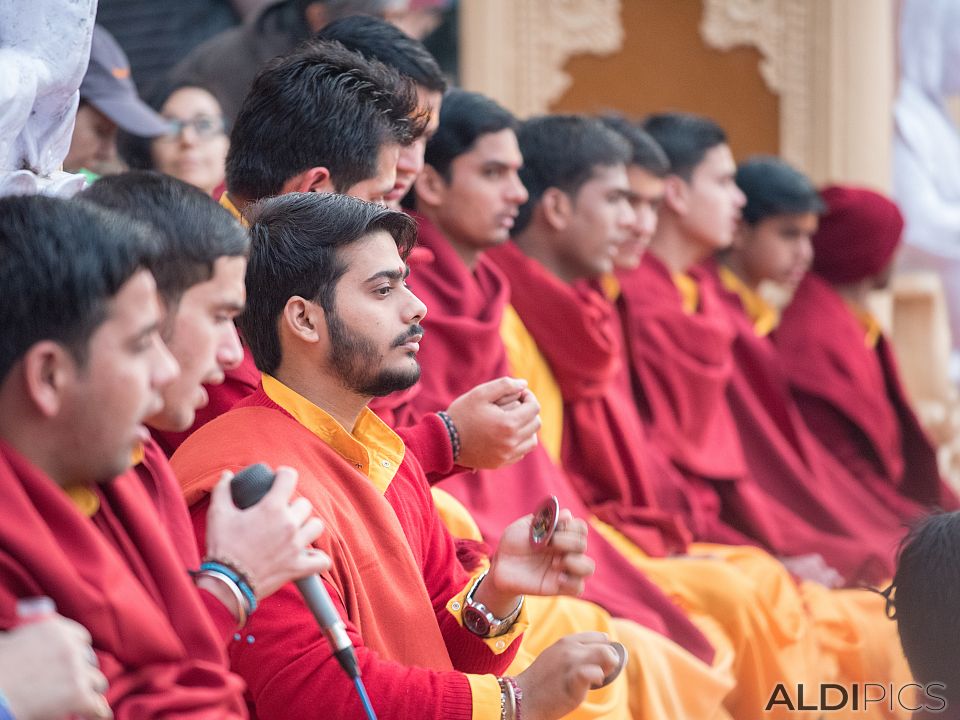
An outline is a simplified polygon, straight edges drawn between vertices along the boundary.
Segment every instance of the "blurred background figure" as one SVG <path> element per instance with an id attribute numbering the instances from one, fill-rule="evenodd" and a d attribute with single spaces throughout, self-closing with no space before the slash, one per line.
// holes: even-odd
<path id="1" fill-rule="evenodd" d="M 334 20 L 351 15 L 364 14 L 391 20 L 409 9 L 409 0 L 281 0 L 268 5 L 254 18 L 243 26 L 230 29 L 211 38 L 196 48 L 171 70 L 170 78 L 172 82 L 198 81 L 217 95 L 221 100 L 225 118 L 232 123 L 258 71 L 271 58 L 289 53 L 301 42 Z"/>
<path id="2" fill-rule="evenodd" d="M 957 280 L 960 269 L 960 133 L 948 99 L 960 92 L 960 0 L 905 0 L 902 5 L 899 42 L 900 80 L 894 112 L 895 130 L 893 149 L 894 168 L 893 181 L 894 195 L 906 219 L 905 244 L 899 262 L 901 269 L 934 271 L 940 275 L 946 292 L 953 340 L 951 375 L 954 381 L 960 381 L 960 284 Z"/>
<path id="3" fill-rule="evenodd" d="M 131 134 L 144 137 L 156 137 L 167 133 L 168 123 L 140 99 L 132 79 L 129 64 L 125 55 L 113 37 L 101 27 L 95 26 L 93 32 L 89 65 L 80 87 L 80 100 L 69 150 L 63 162 L 64 169 L 71 172 L 84 172 L 91 180 L 100 175 L 120 172 L 125 168 L 119 160 L 117 148 L 118 127 Z"/>
<path id="4" fill-rule="evenodd" d="M 226 124 L 219 101 L 211 92 L 198 84 L 167 85 L 150 98 L 150 103 L 161 115 L 167 123 L 166 133 L 153 138 L 147 138 L 121 133 L 119 144 L 121 156 L 130 168 L 159 171 L 195 186 L 212 195 L 224 180 L 226 155 L 229 148 L 229 129 Z"/>
<path id="5" fill-rule="evenodd" d="M 0 46 L 0 195 L 43 193 L 48 194 L 71 195 L 83 188 L 83 178 L 62 172 L 62 163 L 70 142 L 78 100 L 78 90 L 89 58 L 96 3 L 92 0 L 65 4 L 58 0 L 37 0 L 31 3 L 30 12 L 23 12 L 20 4 L 0 2 L 0 24 L 2 39 Z"/>

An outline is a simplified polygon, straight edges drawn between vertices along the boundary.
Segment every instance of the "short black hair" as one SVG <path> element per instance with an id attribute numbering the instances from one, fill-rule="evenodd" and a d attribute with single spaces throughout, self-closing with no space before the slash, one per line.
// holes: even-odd
<path id="1" fill-rule="evenodd" d="M 779 215 L 812 213 L 820 215 L 826 208 L 816 188 L 805 175 L 781 159 L 769 156 L 755 156 L 739 165 L 735 179 L 738 186 L 747 199 L 742 212 L 743 221 L 754 226 L 765 218 Z"/>
<path id="2" fill-rule="evenodd" d="M 517 236 L 529 224 L 534 209 L 547 189 L 554 187 L 574 197 L 583 185 L 592 178 L 597 168 L 629 164 L 632 155 L 629 143 L 623 136 L 607 127 L 598 119 L 580 115 L 548 115 L 532 118 L 522 123 L 518 132 L 518 140 L 524 163 L 519 175 L 529 194 L 528 200 L 519 210 L 512 233 Z"/>
<path id="3" fill-rule="evenodd" d="M 359 53 L 369 59 L 376 60 L 394 69 L 402 75 L 410 79 L 417 85 L 431 91 L 444 92 L 448 85 L 436 60 L 421 42 L 409 36 L 392 24 L 382 19 L 368 15 L 354 15 L 334 21 L 323 28 L 315 35 L 315 39 L 323 41 L 337 41 L 349 50 Z"/>
<path id="4" fill-rule="evenodd" d="M 648 116 L 642 123 L 642 127 L 664 151 L 670 163 L 671 173 L 689 181 L 695 168 L 700 164 L 708 151 L 717 146 L 727 143 L 726 133 L 717 123 L 705 117 L 688 113 L 668 112 Z"/>
<path id="5" fill-rule="evenodd" d="M 229 212 L 197 188 L 170 176 L 146 171 L 131 171 L 126 173 L 102 178 L 80 194 L 79 198 L 118 212 L 147 224 L 156 232 L 159 243 L 159 253 L 150 268 L 156 280 L 159 293 L 168 305 L 174 306 L 188 288 L 212 278 L 215 261 L 221 257 L 246 256 L 249 244 L 248 235 Z"/>
<path id="6" fill-rule="evenodd" d="M 607 127 L 615 131 L 624 137 L 630 145 L 632 150 L 631 164 L 641 168 L 655 177 L 664 178 L 670 173 L 670 162 L 662 148 L 658 145 L 654 139 L 635 122 L 621 115 L 613 114 L 606 114 L 599 117 L 600 121 Z"/>
<path id="7" fill-rule="evenodd" d="M 960 704 L 960 613 L 957 608 L 960 595 L 960 511 L 932 515 L 914 528 L 903 543 L 892 585 L 887 591 L 890 615 L 896 619 L 902 647 L 914 677 L 921 683 L 940 682 L 946 685 L 944 693 L 950 705 Z"/>
<path id="8" fill-rule="evenodd" d="M 416 225 L 408 215 L 348 196 L 325 193 L 290 193 L 262 201 L 250 213 L 252 245 L 246 274 L 247 306 L 238 319 L 238 325 L 251 351 L 258 369 L 266 373 L 273 373 L 282 361 L 278 323 L 289 297 L 299 296 L 319 303 L 327 314 L 335 311 L 335 288 L 346 269 L 338 251 L 379 230 L 389 232 L 396 242 L 402 258 L 406 258 L 416 241 Z"/>
<path id="9" fill-rule="evenodd" d="M 151 263 L 156 251 L 156 243 L 149 230 L 137 222 L 78 200 L 39 196 L 0 197 L 0 286 L 4 295 L 0 310 L 0 383 L 5 380 L 16 363 L 38 342 L 49 340 L 63 344 L 80 364 L 86 361 L 88 340 L 107 316 L 109 302 L 134 274 Z"/>
<path id="10" fill-rule="evenodd" d="M 514 115 L 490 98 L 481 94 L 453 88 L 444 95 L 440 113 L 438 130 L 427 143 L 425 151 L 425 164 L 429 165 L 448 181 L 450 166 L 454 159 L 470 151 L 480 136 L 508 129 L 516 131 L 518 123 Z"/>
<path id="11" fill-rule="evenodd" d="M 229 191 L 249 201 L 280 194 L 284 181 L 314 166 L 324 166 L 330 171 L 332 184 L 339 193 L 375 175 L 381 146 L 389 142 L 408 143 L 425 129 L 427 118 L 417 114 L 416 90 L 412 82 L 381 63 L 367 59 L 335 42 L 308 41 L 290 54 L 270 61 L 259 73 L 241 107 L 232 132 L 226 164 L 226 184 Z"/>
<path id="12" fill-rule="evenodd" d="M 148 105 L 160 114 L 164 105 L 173 94 L 182 89 L 191 88 L 202 90 L 210 94 L 216 101 L 220 107 L 224 133 L 229 134 L 231 127 L 229 121 L 222 113 L 223 102 L 215 90 L 202 81 L 187 79 L 181 79 L 174 81 L 165 80 L 153 86 L 152 92 L 144 98 Z M 117 144 L 119 154 L 130 169 L 139 170 L 149 170 L 156 169 L 152 152 L 152 144 L 158 138 L 140 137 L 119 129 Z"/>

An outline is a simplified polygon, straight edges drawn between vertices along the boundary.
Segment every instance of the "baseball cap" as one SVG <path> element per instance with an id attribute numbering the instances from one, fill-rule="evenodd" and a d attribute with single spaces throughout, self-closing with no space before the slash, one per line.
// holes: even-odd
<path id="1" fill-rule="evenodd" d="M 80 87 L 80 99 L 89 103 L 128 133 L 141 137 L 156 137 L 164 134 L 168 128 L 167 121 L 140 99 L 131 75 L 130 65 L 125 54 L 116 41 L 103 27 L 96 25 L 93 32 L 90 61 Z"/>

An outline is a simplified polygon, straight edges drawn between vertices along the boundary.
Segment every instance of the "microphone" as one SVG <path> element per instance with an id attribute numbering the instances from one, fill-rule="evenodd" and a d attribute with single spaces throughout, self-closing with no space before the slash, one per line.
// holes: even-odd
<path id="1" fill-rule="evenodd" d="M 294 581 L 331 647 L 340 665 L 350 678 L 356 680 L 361 674 L 354 649 L 343 622 L 338 614 L 326 589 L 317 574 Z M 271 488 L 276 475 L 266 464 L 258 463 L 247 467 L 238 472 L 231 481 L 231 492 L 234 504 L 242 510 L 257 504 Z"/>

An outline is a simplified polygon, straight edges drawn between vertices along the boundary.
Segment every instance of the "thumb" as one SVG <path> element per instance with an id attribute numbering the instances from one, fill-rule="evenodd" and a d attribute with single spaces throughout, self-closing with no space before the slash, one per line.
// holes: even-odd
<path id="1" fill-rule="evenodd" d="M 230 489 L 230 485 L 234 475 L 230 470 L 222 472 L 219 480 L 211 491 L 210 505 L 224 505 L 233 506 L 233 502 Z"/>
<path id="2" fill-rule="evenodd" d="M 502 398 L 509 396 L 517 395 L 527 387 L 527 380 L 508 377 L 502 377 L 481 384 L 472 389 L 470 393 L 478 399 L 489 402 L 496 402 Z"/>

